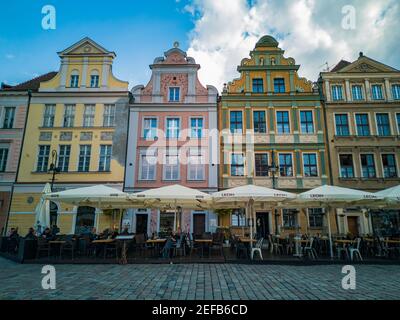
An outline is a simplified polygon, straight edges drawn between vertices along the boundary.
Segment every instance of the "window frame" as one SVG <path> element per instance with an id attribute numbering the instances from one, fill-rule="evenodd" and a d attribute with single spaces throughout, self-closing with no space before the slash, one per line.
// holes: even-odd
<path id="1" fill-rule="evenodd" d="M 352 179 L 356 178 L 355 161 L 354 163 L 355 158 L 353 153 L 338 153 L 338 163 L 339 173 L 339 177 L 343 179 Z M 352 162 L 352 175 L 351 177 L 347 176 L 343 176 L 342 171 L 341 156 L 351 156 Z M 348 170 L 345 171 L 348 172 Z"/>
<path id="2" fill-rule="evenodd" d="M 363 101 L 365 100 L 364 95 L 365 97 L 363 86 L 362 84 L 356 84 L 356 83 L 351 85 L 351 93 L 352 101 Z M 355 87 L 359 87 L 360 89 L 360 97 L 359 99 L 355 97 L 354 93 L 355 93 L 354 89 Z"/>
<path id="3" fill-rule="evenodd" d="M 286 87 L 285 78 L 280 77 L 279 79 L 278 77 L 273 79 L 274 90 L 274 94 L 279 94 L 286 93 Z M 278 91 L 277 89 L 278 87 Z"/>
<path id="4" fill-rule="evenodd" d="M 388 137 L 392 136 L 393 131 L 392 129 L 390 113 L 388 112 L 375 112 L 375 119 L 376 131 L 376 135 L 380 137 Z M 389 134 L 387 135 L 381 135 L 379 129 L 380 127 L 378 121 L 378 115 L 387 115 L 388 121 Z"/>
<path id="5" fill-rule="evenodd" d="M 0 152 L 1 155 L 0 160 L 0 173 L 4 173 L 7 172 L 8 165 L 8 161 L 10 148 L 9 146 L 0 146 L 0 151 L 4 151 L 2 152 Z"/>
<path id="6" fill-rule="evenodd" d="M 231 177 L 245 177 L 246 175 L 246 158 L 243 152 L 231 152 L 230 155 L 230 163 L 229 172 Z M 243 158 L 242 159 L 243 164 L 235 164 L 233 160 L 235 155 L 239 155 Z M 243 175 L 237 175 L 232 174 L 233 172 L 233 168 L 235 168 L 238 170 L 242 167 L 243 169 Z"/>
<path id="7" fill-rule="evenodd" d="M 139 153 L 139 165 L 138 180 L 141 181 L 156 181 L 157 177 L 157 170 L 158 154 L 158 150 L 159 149 L 150 147 L 150 148 L 141 149 Z M 153 164 L 148 161 L 147 162 L 148 166 L 147 173 L 147 179 L 143 178 L 143 158 L 145 157 L 154 157 L 155 159 L 155 163 Z M 153 177 L 149 177 L 150 170 L 150 166 L 154 166 L 154 175 Z M 149 152 L 150 149 L 150 154 Z"/>
<path id="8" fill-rule="evenodd" d="M 171 102 L 180 102 L 181 100 L 181 87 L 179 86 L 169 86 L 168 89 L 168 101 Z M 171 90 L 175 91 L 174 92 L 173 95 L 173 99 L 171 99 Z M 176 98 L 176 92 L 178 93 Z"/>
<path id="9" fill-rule="evenodd" d="M 190 118 L 189 116 L 190 130 L 190 138 L 195 139 L 201 139 L 205 137 L 204 130 L 205 132 L 205 120 L 204 116 L 191 116 Z M 199 129 L 198 125 L 198 121 L 197 122 L 197 126 L 193 127 L 192 124 L 192 120 L 201 120 L 202 121 L 202 125 L 200 129 Z M 197 131 L 200 130 L 200 136 L 197 135 L 199 134 L 193 135 L 193 129 Z"/>
<path id="10" fill-rule="evenodd" d="M 383 88 L 384 87 L 383 84 L 376 83 L 372 83 L 370 86 L 371 94 L 371 100 L 374 101 L 380 101 L 385 100 L 385 96 Z M 381 97 L 380 98 L 374 97 L 374 87 L 380 87 L 380 93 Z"/>
<path id="11" fill-rule="evenodd" d="M 278 135 L 290 135 L 291 133 L 291 120 L 290 111 L 288 110 L 277 110 L 275 111 L 275 115 L 276 133 Z M 287 123 L 289 131 L 287 133 L 284 129 L 284 132 L 279 132 L 279 124 L 278 113 L 287 113 L 288 115 L 288 121 Z M 281 123 L 285 124 L 284 122 Z"/>
<path id="12" fill-rule="evenodd" d="M 244 133 L 243 120 L 244 122 L 243 111 L 241 110 L 230 110 L 229 113 L 229 129 L 231 134 L 242 134 Z M 241 115 L 241 126 L 240 131 L 232 131 L 232 116 L 231 118 L 232 113 L 240 113 Z M 239 123 L 237 121 L 233 123 Z M 239 129 L 234 129 L 237 130 Z"/>
<path id="13" fill-rule="evenodd" d="M 80 144 L 79 147 L 78 162 L 77 171 L 80 173 L 90 172 L 90 168 L 92 152 L 92 145 L 90 144 Z M 82 152 L 82 147 L 85 147 L 85 152 L 83 155 Z M 83 157 L 83 161 L 82 163 L 83 167 L 81 170 L 81 160 Z M 89 148 L 89 154 L 86 153 L 88 153 L 87 151 Z M 85 170 L 85 169 L 87 165 L 87 170 Z"/>
<path id="14" fill-rule="evenodd" d="M 332 84 L 331 87 L 331 93 L 332 101 L 344 101 L 344 89 L 342 84 Z M 335 98 L 335 93 L 334 88 L 340 88 L 340 98 L 339 95 L 339 91 L 337 92 L 338 96 L 339 97 Z"/>
<path id="15" fill-rule="evenodd" d="M 187 180 L 190 181 L 203 181 L 206 179 L 205 156 L 205 150 L 202 149 L 204 148 L 198 147 L 190 147 L 187 152 L 188 152 L 187 171 Z M 196 177 L 198 178 L 194 178 L 190 176 L 192 163 L 191 162 L 191 158 L 195 156 L 191 154 L 192 150 L 196 150 L 195 149 L 197 150 L 197 154 L 196 156 L 199 160 L 200 157 L 200 163 L 194 164 L 197 166 L 196 173 Z M 198 173 L 199 169 L 200 168 L 202 175 L 201 177 L 198 177 Z"/>
<path id="16" fill-rule="evenodd" d="M 400 83 L 393 83 L 391 86 L 391 91 L 393 100 L 397 101 L 400 100 Z M 396 87 L 399 89 L 395 90 L 395 88 Z M 397 98 L 395 93 L 395 92 L 397 93 Z"/>
<path id="17" fill-rule="evenodd" d="M 76 104 L 65 104 L 64 107 L 63 123 L 62 127 L 65 128 L 73 128 L 75 123 L 76 109 Z M 72 111 L 71 114 L 68 114 L 67 112 L 68 108 L 71 108 Z"/>
<path id="18" fill-rule="evenodd" d="M 267 119 L 267 111 L 265 110 L 260 110 L 254 109 L 252 112 L 253 128 L 253 132 L 256 134 L 266 134 L 268 131 L 267 124 L 268 126 Z M 260 119 L 257 123 L 257 128 L 259 128 L 260 124 L 262 125 L 263 123 L 264 127 L 264 132 L 257 130 L 256 129 L 255 114 L 257 113 L 264 113 L 264 121 L 260 121 Z"/>
<path id="19" fill-rule="evenodd" d="M 60 173 L 67 173 L 69 172 L 69 168 L 71 155 L 71 145 L 65 144 L 60 144 L 58 147 L 58 154 L 57 163 L 57 167 L 60 171 Z M 62 153 L 62 149 L 66 148 L 64 149 L 67 149 L 63 152 Z M 68 151 L 68 152 L 65 151 L 69 150 Z"/>
<path id="20" fill-rule="evenodd" d="M 164 151 L 164 156 L 163 154 L 164 159 L 163 170 L 163 180 L 166 181 L 179 181 L 181 178 L 180 168 L 181 169 L 179 158 L 180 150 L 177 148 L 169 148 L 167 147 Z M 169 166 L 171 171 L 171 169 L 173 165 L 177 167 L 177 176 L 175 179 L 173 176 L 167 178 L 167 166 Z M 176 157 L 176 165 L 167 163 L 167 158 L 169 157 Z M 171 152 L 175 153 L 176 151 L 176 154 L 168 154 Z M 173 173 L 173 171 L 170 172 Z"/>
<path id="21" fill-rule="evenodd" d="M 308 178 L 315 178 L 320 176 L 319 167 L 319 160 L 318 153 L 316 152 L 303 152 L 302 155 L 302 161 L 303 177 Z M 309 155 L 314 155 L 315 157 L 315 165 L 308 164 L 307 167 L 311 169 L 309 170 L 313 170 L 311 168 L 315 167 L 316 169 L 316 175 L 306 175 L 306 165 L 304 159 L 306 158 L 303 156 L 311 156 Z"/>
<path id="22" fill-rule="evenodd" d="M 359 154 L 360 164 L 360 169 L 361 177 L 364 179 L 372 179 L 377 178 L 377 170 L 375 154 L 373 153 L 372 153 L 363 152 Z M 368 176 L 364 176 L 364 168 L 362 158 L 364 156 L 372 156 L 374 168 L 373 167 L 374 172 L 374 176 L 370 176 L 370 169 L 372 167 L 367 164 Z"/>
<path id="23" fill-rule="evenodd" d="M 299 110 L 300 130 L 301 134 L 309 135 L 311 134 L 315 134 L 315 118 L 314 111 L 310 109 L 303 109 Z M 306 132 L 303 131 L 303 127 L 302 116 L 301 118 L 302 113 L 309 113 L 307 112 L 311 112 L 312 124 L 311 122 L 312 127 L 312 131 L 310 132 L 308 132 L 308 128 Z M 306 123 L 307 127 L 309 125 L 308 120 Z"/>
<path id="24" fill-rule="evenodd" d="M 111 172 L 112 153 L 113 149 L 111 144 L 101 144 L 99 147 L 99 153 L 98 168 L 98 172 Z M 102 153 L 102 148 L 104 147 L 107 152 L 106 151 L 104 155 Z M 102 168 L 102 160 L 104 157 L 104 162 L 103 167 L 105 168 Z"/>
<path id="25" fill-rule="evenodd" d="M 395 153 L 386 152 L 382 152 L 380 156 L 381 160 L 382 170 L 382 175 L 384 179 L 395 179 L 399 177 L 399 165 L 398 160 Z M 383 158 L 384 155 L 389 155 L 393 156 L 395 163 L 394 167 L 396 171 L 396 175 L 392 177 L 386 177 L 385 174 L 385 168 Z"/>
<path id="26" fill-rule="evenodd" d="M 279 177 L 287 178 L 288 177 L 292 178 L 295 177 L 296 172 L 295 174 L 294 161 L 294 156 L 293 152 L 278 152 L 278 167 Z M 292 174 L 290 175 L 282 175 L 281 172 L 281 155 L 290 155 L 291 157 L 291 166 Z M 286 168 L 288 167 L 285 162 L 284 168 Z"/>
<path id="27" fill-rule="evenodd" d="M 357 136 L 362 137 L 368 137 L 372 136 L 371 124 L 370 113 L 366 112 L 358 112 L 354 113 L 354 123 Z M 367 135 L 363 134 L 363 135 L 360 134 L 357 122 L 357 116 L 360 115 L 367 115 L 368 125 L 368 130 L 369 134 Z M 365 127 L 365 125 L 362 125 L 362 127 Z"/>
<path id="28" fill-rule="evenodd" d="M 350 115 L 348 112 L 344 112 L 344 113 L 339 112 L 337 113 L 333 113 L 333 117 L 335 129 L 335 136 L 340 137 L 348 137 L 352 136 L 352 129 L 350 125 Z M 346 135 L 339 135 L 338 132 L 338 126 L 336 116 L 340 116 L 346 115 L 347 117 L 347 121 L 348 133 L 350 134 Z"/>
<path id="29" fill-rule="evenodd" d="M 159 117 L 158 116 L 148 115 L 150 116 L 143 115 L 142 117 L 141 138 L 147 141 L 154 141 L 157 136 L 158 132 L 159 121 Z M 148 119 L 155 120 L 156 126 L 155 124 L 155 128 L 151 127 L 149 129 L 145 127 L 146 120 L 150 120 Z M 146 137 L 145 130 L 149 130 L 150 134 L 153 130 L 154 128 L 154 136 L 148 137 Z"/>
<path id="30" fill-rule="evenodd" d="M 95 116 L 96 112 L 96 104 L 84 104 L 84 109 L 82 123 L 82 127 L 86 128 L 90 128 L 94 127 Z M 88 114 L 86 110 L 90 108 L 88 107 L 93 108 L 93 110 L 92 112 Z M 86 123 L 85 122 L 88 118 L 90 120 L 89 125 Z"/>
<path id="31" fill-rule="evenodd" d="M 104 104 L 103 111 L 103 127 L 107 128 L 111 128 L 115 127 L 116 123 L 115 124 L 116 116 L 116 104 Z M 112 110 L 112 112 L 110 114 L 108 110 Z"/>
<path id="32" fill-rule="evenodd" d="M 262 78 L 252 78 L 252 93 L 264 93 L 264 79 Z M 255 82 L 259 82 L 260 83 L 255 83 Z M 254 89 L 257 88 L 257 90 Z M 260 90 L 261 88 L 261 92 Z"/>
<path id="33" fill-rule="evenodd" d="M 51 145 L 47 144 L 40 144 L 42 145 L 38 145 L 37 152 L 35 167 L 35 172 L 40 173 L 47 173 L 49 169 L 49 161 L 50 157 Z M 47 154 L 42 155 L 41 157 L 40 152 L 41 147 L 48 148 L 48 150 Z M 41 163 L 41 170 L 39 170 L 39 168 L 40 158 L 44 158 L 43 159 L 43 163 Z M 43 169 L 44 163 L 46 163 L 47 161 L 47 165 L 45 169 Z M 45 158 L 46 160 L 45 162 L 44 160 Z"/>
<path id="34" fill-rule="evenodd" d="M 13 129 L 15 124 L 16 107 L 14 106 L 7 106 L 5 107 L 4 108 L 4 114 L 2 126 L 2 129 Z M 9 116 L 7 116 L 7 114 L 10 109 L 11 111 L 11 117 Z"/>
<path id="35" fill-rule="evenodd" d="M 268 177 L 270 176 L 269 172 L 270 154 L 269 152 L 255 152 L 254 155 L 254 176 L 257 177 Z M 267 164 L 262 165 L 262 167 L 265 166 L 267 167 L 266 174 L 267 175 L 259 175 L 256 173 L 260 171 L 257 170 L 257 156 L 266 156 L 267 160 Z M 262 173 L 265 170 L 261 170 Z"/>
<path id="36" fill-rule="evenodd" d="M 167 116 L 165 119 L 165 138 L 170 140 L 174 139 L 178 140 L 181 136 L 182 126 L 182 120 L 180 116 Z M 169 132 L 168 121 L 173 119 L 177 119 L 178 121 L 177 134 L 177 135 L 178 136 L 174 137 L 169 136 Z M 175 129 L 175 127 L 172 128 Z"/>
<path id="37" fill-rule="evenodd" d="M 43 118 L 42 127 L 45 128 L 54 128 L 55 119 L 56 109 L 56 104 L 45 104 L 45 107 L 43 113 Z M 45 112 L 50 109 L 53 111 L 48 114 Z M 47 118 L 48 120 L 47 122 L 51 122 L 52 123 L 46 123 L 46 120 Z"/>

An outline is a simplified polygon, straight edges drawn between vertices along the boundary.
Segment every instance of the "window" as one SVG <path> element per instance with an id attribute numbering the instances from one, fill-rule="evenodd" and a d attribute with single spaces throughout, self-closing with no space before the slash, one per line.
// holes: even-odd
<path id="1" fill-rule="evenodd" d="M 336 114 L 335 116 L 336 134 L 338 136 L 348 136 L 350 135 L 348 119 L 348 115 L 346 114 Z"/>
<path id="2" fill-rule="evenodd" d="M 175 212 L 171 210 L 160 210 L 159 219 L 159 235 L 165 235 L 169 234 L 170 230 L 173 230 L 174 228 L 175 216 Z"/>
<path id="3" fill-rule="evenodd" d="M 343 100 L 343 91 L 342 86 L 338 85 L 333 85 L 332 88 L 332 97 L 334 101 L 338 101 Z"/>
<path id="4" fill-rule="evenodd" d="M 381 136 L 389 136 L 391 135 L 390 122 L 389 118 L 389 114 L 385 113 L 377 113 L 376 116 L 377 127 L 378 135 Z"/>
<path id="5" fill-rule="evenodd" d="M 253 93 L 263 93 L 263 79 L 261 78 L 256 78 L 252 80 L 252 85 Z"/>
<path id="6" fill-rule="evenodd" d="M 356 101 L 363 100 L 362 87 L 361 85 L 353 85 L 352 88 L 352 96 L 354 101 Z"/>
<path id="7" fill-rule="evenodd" d="M 243 122 L 242 113 L 241 111 L 231 111 L 230 114 L 230 130 L 232 134 L 238 133 L 242 133 L 243 132 L 243 128 L 242 126 Z"/>
<path id="8" fill-rule="evenodd" d="M 205 178 L 205 168 L 204 163 L 205 165 L 204 156 L 201 149 L 202 148 L 190 148 L 189 150 L 188 167 L 188 180 L 204 180 Z"/>
<path id="9" fill-rule="evenodd" d="M 253 114 L 253 120 L 254 132 L 257 133 L 266 133 L 266 120 L 265 111 L 254 111 Z"/>
<path id="10" fill-rule="evenodd" d="M 300 111 L 301 130 L 302 133 L 308 133 L 306 134 L 313 133 L 314 133 L 313 113 L 312 111 L 311 111 Z"/>
<path id="11" fill-rule="evenodd" d="M 232 154 L 231 157 L 231 176 L 244 176 L 244 155 L 242 154 Z"/>
<path id="12" fill-rule="evenodd" d="M 180 88 L 178 87 L 170 87 L 169 90 L 169 101 L 172 102 L 179 102 L 180 100 Z"/>
<path id="13" fill-rule="evenodd" d="M 232 210 L 231 219 L 231 225 L 237 227 L 245 226 L 246 224 L 245 209 L 234 209 Z"/>
<path id="14" fill-rule="evenodd" d="M 397 178 L 398 174 L 397 173 L 397 166 L 395 156 L 394 154 L 382 154 L 382 161 L 384 173 L 384 178 Z"/>
<path id="15" fill-rule="evenodd" d="M 93 71 L 90 77 L 90 87 L 93 88 L 98 88 L 99 86 L 99 76 L 97 71 Z"/>
<path id="16" fill-rule="evenodd" d="M 100 148 L 99 168 L 99 171 L 102 172 L 106 172 L 110 171 L 111 160 L 112 150 L 112 146 L 110 145 L 101 145 Z"/>
<path id="17" fill-rule="evenodd" d="M 354 178 L 354 177 L 353 156 L 350 154 L 341 154 L 339 157 L 340 165 L 340 169 L 342 179 L 343 178 Z"/>
<path id="18" fill-rule="evenodd" d="M 323 227 L 323 223 L 324 209 L 322 208 L 309 208 L 308 211 L 309 223 L 309 227 L 312 228 L 321 228 Z"/>
<path id="19" fill-rule="evenodd" d="M 178 118 L 167 118 L 167 128 L 166 137 L 169 139 L 175 139 L 179 138 L 180 134 L 180 119 Z"/>
<path id="20" fill-rule="evenodd" d="M 104 106 L 103 127 L 111 127 L 115 126 L 115 105 L 111 104 L 108 104 Z"/>
<path id="21" fill-rule="evenodd" d="M 203 137 L 203 128 L 204 130 L 203 123 L 204 122 L 203 118 L 192 118 L 190 119 L 191 125 L 191 138 L 197 138 L 199 139 Z"/>
<path id="22" fill-rule="evenodd" d="M 155 149 L 151 148 L 143 151 L 140 156 L 141 157 L 140 162 L 140 180 L 154 180 L 156 179 L 156 175 L 157 153 L 157 149 Z"/>
<path id="23" fill-rule="evenodd" d="M 396 115 L 397 123 L 398 133 L 400 136 L 400 113 L 397 113 Z"/>
<path id="24" fill-rule="evenodd" d="M 283 213 L 283 227 L 286 228 L 295 228 L 298 226 L 297 221 L 298 211 L 294 209 L 282 209 Z"/>
<path id="25" fill-rule="evenodd" d="M 308 154 L 303 154 L 303 160 L 304 176 L 307 177 L 317 177 L 318 175 L 317 156 L 316 154 L 306 153 Z"/>
<path id="26" fill-rule="evenodd" d="M 278 134 L 286 134 L 290 133 L 289 113 L 288 111 L 287 111 L 277 111 L 277 128 Z"/>
<path id="27" fill-rule="evenodd" d="M 79 86 L 79 72 L 75 70 L 74 70 L 71 75 L 70 82 L 70 87 L 73 88 L 78 88 Z"/>
<path id="28" fill-rule="evenodd" d="M 1 147 L 0 150 L 0 172 L 4 172 L 6 171 L 8 155 L 8 148 Z"/>
<path id="29" fill-rule="evenodd" d="M 14 124 L 15 111 L 15 107 L 6 107 L 5 110 L 5 114 L 3 124 L 3 129 L 12 129 Z"/>
<path id="30" fill-rule="evenodd" d="M 96 209 L 92 207 L 83 206 L 83 207 L 79 206 L 77 211 L 76 220 L 75 230 L 75 234 L 86 234 L 90 232 L 93 228 L 95 223 Z"/>
<path id="31" fill-rule="evenodd" d="M 81 172 L 89 172 L 90 168 L 91 149 L 91 145 L 80 145 L 79 161 L 78 166 L 78 171 Z"/>
<path id="32" fill-rule="evenodd" d="M 63 127 L 73 127 L 74 125 L 75 109 L 75 105 L 65 105 Z"/>
<path id="33" fill-rule="evenodd" d="M 282 78 L 275 78 L 274 81 L 274 93 L 285 93 L 285 80 Z"/>
<path id="34" fill-rule="evenodd" d="M 373 154 L 361 154 L 360 157 L 361 159 L 362 175 L 363 178 L 375 178 L 376 176 L 376 172 L 374 156 Z"/>
<path id="35" fill-rule="evenodd" d="M 370 136 L 370 130 L 368 114 L 356 114 L 355 117 L 356 121 L 356 125 L 357 131 L 358 136 Z"/>
<path id="36" fill-rule="evenodd" d="M 84 108 L 83 123 L 83 127 L 92 127 L 94 126 L 95 110 L 95 105 L 85 105 Z"/>
<path id="37" fill-rule="evenodd" d="M 392 95 L 394 100 L 400 100 L 400 84 L 394 84 L 396 85 L 392 85 Z"/>
<path id="38" fill-rule="evenodd" d="M 47 172 L 48 170 L 48 164 L 50 149 L 50 145 L 40 145 L 39 148 L 37 164 L 37 172 Z"/>
<path id="39" fill-rule="evenodd" d="M 180 175 L 179 168 L 179 159 L 178 150 L 176 149 L 167 149 L 166 152 L 165 156 L 164 173 L 164 180 L 179 180 L 179 173 Z"/>
<path id="40" fill-rule="evenodd" d="M 269 175 L 268 155 L 268 153 L 256 153 L 255 156 L 255 169 L 256 176 L 263 177 L 265 177 Z"/>
<path id="41" fill-rule="evenodd" d="M 43 119 L 43 127 L 50 128 L 54 127 L 55 111 L 55 105 L 46 105 L 45 108 Z"/>
<path id="42" fill-rule="evenodd" d="M 58 166 L 60 172 L 68 172 L 71 149 L 71 146 L 69 145 L 60 145 L 59 147 Z"/>
<path id="43" fill-rule="evenodd" d="M 151 117 L 148 118 L 144 118 L 143 121 L 143 138 L 147 140 L 153 140 L 156 138 L 157 134 L 157 118 Z"/>
<path id="44" fill-rule="evenodd" d="M 293 169 L 292 154 L 279 154 L 279 168 L 280 176 L 285 177 L 292 177 L 293 175 Z"/>
<path id="45" fill-rule="evenodd" d="M 373 85 L 371 86 L 372 94 L 372 99 L 375 100 L 381 100 L 383 99 L 382 86 L 383 85 Z"/>

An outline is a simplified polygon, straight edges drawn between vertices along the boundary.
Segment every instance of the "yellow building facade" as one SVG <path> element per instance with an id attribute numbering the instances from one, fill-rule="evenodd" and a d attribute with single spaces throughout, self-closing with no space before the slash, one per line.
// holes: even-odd
<path id="1" fill-rule="evenodd" d="M 57 191 L 100 184 L 104 184 L 121 189 L 123 185 L 129 96 L 128 83 L 117 79 L 112 72 L 113 61 L 116 56 L 114 52 L 110 52 L 89 38 L 85 38 L 58 54 L 61 60 L 60 70 L 52 79 L 41 83 L 38 92 L 33 93 L 28 113 L 22 148 L 22 155 L 12 198 L 8 224 L 8 229 L 17 226 L 22 234 L 30 227 L 35 226 L 35 210 L 45 184 L 52 182 L 53 173 L 52 164 L 57 168 L 52 191 Z M 62 233 L 75 233 L 79 227 L 95 227 L 99 230 L 119 225 L 114 216 L 95 208 L 67 206 L 54 202 L 51 206 L 51 226 L 56 223 Z"/>

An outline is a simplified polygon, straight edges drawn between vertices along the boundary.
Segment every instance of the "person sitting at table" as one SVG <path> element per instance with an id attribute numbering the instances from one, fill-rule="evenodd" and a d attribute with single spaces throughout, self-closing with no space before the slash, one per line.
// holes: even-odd
<path id="1" fill-rule="evenodd" d="M 94 226 L 88 234 L 87 234 L 90 240 L 92 241 L 97 239 L 98 238 L 97 231 L 95 227 Z"/>
<path id="2" fill-rule="evenodd" d="M 56 234 L 60 233 L 60 228 L 55 224 L 54 224 L 51 229 L 51 233 L 54 235 L 58 235 Z"/>
<path id="3" fill-rule="evenodd" d="M 117 230 L 114 230 L 112 233 L 110 238 L 113 239 L 115 239 L 119 234 Z"/>
<path id="4" fill-rule="evenodd" d="M 37 236 L 36 236 L 34 228 L 30 227 L 32 228 L 29 228 L 27 235 L 25 237 L 26 240 L 36 240 L 37 238 Z"/>
<path id="5" fill-rule="evenodd" d="M 54 239 L 54 235 L 51 232 L 50 228 L 47 227 L 44 231 L 42 235 L 42 238 L 46 240 L 46 241 L 50 241 Z"/>
<path id="6" fill-rule="evenodd" d="M 166 243 L 162 251 L 162 254 L 163 258 L 168 258 L 168 257 L 172 258 L 173 248 L 176 242 L 176 236 L 172 229 L 168 229 L 168 235 Z"/>
<path id="7" fill-rule="evenodd" d="M 129 235 L 129 228 L 126 226 L 125 226 L 121 234 L 122 235 Z"/>
<path id="8" fill-rule="evenodd" d="M 8 240 L 8 252 L 11 253 L 15 253 L 18 251 L 19 241 L 20 237 L 18 233 L 18 228 L 11 228 L 9 233 Z"/>

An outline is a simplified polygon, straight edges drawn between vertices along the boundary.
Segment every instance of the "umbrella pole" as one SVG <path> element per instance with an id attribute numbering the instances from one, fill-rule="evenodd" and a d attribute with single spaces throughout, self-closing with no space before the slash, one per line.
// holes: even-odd
<path id="1" fill-rule="evenodd" d="M 333 259 L 333 251 L 332 236 L 331 232 L 330 217 L 330 208 L 328 205 L 326 208 L 328 212 L 327 211 L 328 227 L 328 231 L 330 246 L 330 257 L 332 261 Z"/>
<path id="2" fill-rule="evenodd" d="M 253 248 L 253 216 L 254 202 L 252 199 L 249 201 L 248 208 L 249 206 L 250 226 L 250 255 Z"/>

